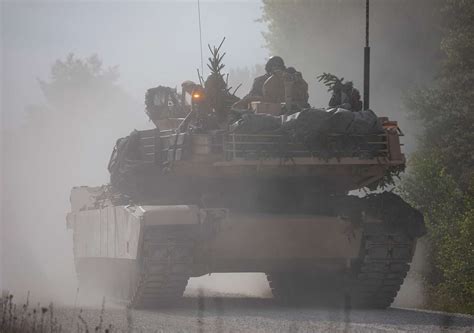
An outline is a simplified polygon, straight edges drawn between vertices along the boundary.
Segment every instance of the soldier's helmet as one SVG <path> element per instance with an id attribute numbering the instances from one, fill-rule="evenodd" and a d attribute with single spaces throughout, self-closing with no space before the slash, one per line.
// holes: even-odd
<path id="1" fill-rule="evenodd" d="M 283 60 L 281 57 L 277 56 L 273 56 L 271 57 L 270 57 L 265 66 L 265 69 L 267 73 L 271 73 L 273 70 L 278 69 L 285 69 L 285 65 Z"/>

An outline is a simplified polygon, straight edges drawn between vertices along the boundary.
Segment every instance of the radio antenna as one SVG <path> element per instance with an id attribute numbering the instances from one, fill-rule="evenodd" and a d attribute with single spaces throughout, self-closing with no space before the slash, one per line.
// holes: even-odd
<path id="1" fill-rule="evenodd" d="M 370 57 L 369 34 L 369 0 L 366 0 L 366 22 L 365 37 L 366 41 L 364 49 L 364 94 L 363 92 L 364 98 L 364 110 L 369 109 L 370 89 Z"/>
<path id="2" fill-rule="evenodd" d="M 201 19 L 200 4 L 200 0 L 197 0 L 198 13 L 199 31 L 200 49 L 200 55 L 201 67 L 201 71 L 202 75 L 204 75 L 203 64 L 203 55 L 202 38 Z"/>

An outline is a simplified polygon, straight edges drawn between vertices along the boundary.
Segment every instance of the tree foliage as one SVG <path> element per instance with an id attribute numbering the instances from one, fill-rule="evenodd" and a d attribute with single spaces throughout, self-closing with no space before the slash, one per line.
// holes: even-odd
<path id="1" fill-rule="evenodd" d="M 122 101 L 127 97 L 117 84 L 119 76 L 118 67 L 116 66 L 104 68 L 103 64 L 99 57 L 95 54 L 83 59 L 77 57 L 71 52 L 64 60 L 59 59 L 55 61 L 51 68 L 49 80 L 38 80 L 42 92 L 47 102 L 47 106 L 51 109 L 61 112 L 69 116 L 73 113 L 77 112 L 82 114 L 110 106 L 111 102 L 118 99 Z"/>
<path id="2" fill-rule="evenodd" d="M 88 136 L 107 132 L 109 133 L 123 131 L 131 117 L 141 118 L 139 104 L 138 106 L 128 93 L 124 91 L 118 83 L 119 73 L 118 66 L 104 67 L 102 60 L 95 54 L 82 58 L 71 53 L 63 58 L 58 59 L 52 64 L 47 78 L 38 79 L 39 88 L 43 94 L 45 103 L 26 106 L 25 110 L 27 115 L 25 125 L 31 134 L 35 133 L 35 135 L 39 141 L 51 138 L 53 133 L 65 132 L 69 133 L 68 140 L 79 140 L 79 136 Z"/>
<path id="3" fill-rule="evenodd" d="M 445 310 L 474 313 L 474 209 L 474 92 L 472 88 L 474 84 L 474 2 L 463 0 L 447 0 L 442 10 L 444 35 L 441 45 L 444 56 L 438 77 L 431 88 L 419 89 L 409 98 L 408 105 L 412 115 L 423 123 L 424 131 L 419 139 L 420 147 L 411 160 L 411 171 L 404 181 L 403 190 L 407 199 L 423 211 L 426 218 L 431 249 L 429 259 L 432 265 L 432 269 L 427 279 L 430 291 L 429 298 L 431 305 Z"/>

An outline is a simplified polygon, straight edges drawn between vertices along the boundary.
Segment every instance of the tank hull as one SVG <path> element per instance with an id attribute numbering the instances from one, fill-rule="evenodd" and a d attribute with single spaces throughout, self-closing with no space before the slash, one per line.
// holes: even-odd
<path id="1" fill-rule="evenodd" d="M 193 277 L 212 272 L 264 272 L 270 270 L 278 270 L 297 269 L 298 266 L 305 267 L 310 263 L 325 267 L 336 266 L 345 267 L 347 261 L 358 257 L 361 244 L 362 229 L 353 227 L 349 221 L 333 216 L 307 215 L 255 214 L 230 213 L 227 209 L 200 209 L 196 206 L 113 206 L 71 213 L 68 218 L 70 227 L 74 230 L 74 253 L 76 260 L 97 258 L 104 259 L 140 260 L 143 255 L 144 242 L 160 236 L 172 229 L 179 229 L 195 242 L 193 250 Z M 371 223 L 381 223 L 374 219 Z"/>
<path id="2" fill-rule="evenodd" d="M 345 295 L 333 296 L 332 299 L 342 299 L 357 291 L 351 304 L 355 306 L 387 307 L 395 296 L 408 270 L 416 239 L 378 218 L 366 215 L 357 223 L 343 216 L 280 214 L 252 214 L 217 208 L 204 209 L 190 205 L 148 206 L 108 206 L 100 208 L 88 208 L 71 212 L 68 216 L 68 225 L 73 231 L 76 268 L 81 285 L 100 289 L 137 307 L 169 305 L 181 298 L 189 278 L 215 272 L 265 272 L 275 297 L 283 301 L 301 300 L 311 295 L 311 300 L 321 299 L 311 285 L 325 286 L 324 280 L 331 282 L 323 291 L 349 291 Z M 306 286 L 299 292 L 294 286 Z M 306 284 L 299 280 L 307 276 Z"/>

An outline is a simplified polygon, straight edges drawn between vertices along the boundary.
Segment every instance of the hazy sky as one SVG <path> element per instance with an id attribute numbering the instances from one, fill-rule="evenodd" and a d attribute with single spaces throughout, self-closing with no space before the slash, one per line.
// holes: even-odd
<path id="1" fill-rule="evenodd" d="M 81 58 L 96 52 L 107 66 L 119 65 L 121 76 L 120 85 L 140 101 L 146 89 L 159 84 L 175 86 L 187 79 L 197 80 L 196 68 L 200 66 L 199 31 L 197 1 L 170 1 L 132 1 L 124 2 L 102 1 L 59 1 L 53 2 L 27 1 L 2 1 L 1 31 L 2 51 L 2 114 L 4 127 L 14 127 L 22 120 L 24 105 L 43 102 L 36 78 L 47 79 L 51 65 L 57 58 L 63 58 L 71 51 Z M 263 62 L 267 54 L 261 32 L 264 28 L 263 24 L 255 21 L 261 16 L 261 1 L 207 1 L 201 0 L 201 18 L 205 63 L 208 55 L 207 44 L 218 44 L 222 38 L 226 37 L 225 45 L 227 70 L 231 68 L 250 66 Z"/>

